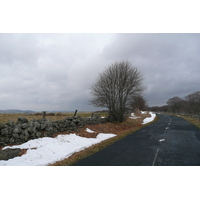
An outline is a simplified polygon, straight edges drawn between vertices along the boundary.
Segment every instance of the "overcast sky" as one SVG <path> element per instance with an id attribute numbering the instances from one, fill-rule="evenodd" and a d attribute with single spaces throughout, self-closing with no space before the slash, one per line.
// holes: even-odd
<path id="1" fill-rule="evenodd" d="M 146 86 L 145 97 L 149 106 L 158 106 L 165 105 L 168 99 L 177 96 L 182 97 L 199 90 L 200 80 L 199 76 L 200 74 L 200 34 L 185 34 L 181 33 L 177 34 L 133 34 L 129 33 L 125 34 L 103 34 L 87 33 L 83 34 L 79 33 L 75 34 L 71 33 L 52 34 L 22 33 L 11 34 L 1 33 L 0 36 L 0 109 L 16 109 L 41 111 L 45 110 L 49 111 L 60 110 L 72 111 L 76 109 L 83 111 L 98 110 L 101 108 L 95 108 L 89 104 L 90 94 L 90 88 L 100 73 L 113 62 L 123 60 L 128 60 L 141 71 L 144 77 L 143 85 Z"/>

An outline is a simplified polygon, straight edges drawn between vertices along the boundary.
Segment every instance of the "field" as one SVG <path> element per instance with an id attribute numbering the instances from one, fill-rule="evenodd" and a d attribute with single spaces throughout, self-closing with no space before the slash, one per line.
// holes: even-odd
<path id="1" fill-rule="evenodd" d="M 5 123 L 9 122 L 9 120 L 13 120 L 15 122 L 17 121 L 18 117 L 24 117 L 29 121 L 34 119 L 39 120 L 37 119 L 42 119 L 42 117 L 43 116 L 39 115 L 36 116 L 32 114 L 19 113 L 15 113 L 11 114 L 13 113 L 6 114 L 8 113 L 4 114 L 0 113 L 0 123 L 6 124 Z M 62 120 L 63 119 L 67 117 L 71 117 L 75 114 L 73 113 L 62 113 L 62 116 L 47 116 L 44 118 L 49 119 L 52 121 Z M 81 112 L 76 114 L 78 115 L 77 116 L 85 117 L 89 117 L 93 114 L 90 112 Z M 102 117 L 106 116 L 107 113 L 101 113 L 100 116 Z"/>

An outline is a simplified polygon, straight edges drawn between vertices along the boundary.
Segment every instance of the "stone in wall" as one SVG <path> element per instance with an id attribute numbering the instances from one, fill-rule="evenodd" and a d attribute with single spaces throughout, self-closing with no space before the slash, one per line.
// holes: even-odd
<path id="1" fill-rule="evenodd" d="M 72 131 L 78 132 L 80 127 L 81 128 L 88 124 L 93 125 L 91 124 L 96 124 L 105 123 L 107 119 L 106 118 L 102 118 L 98 115 L 93 115 L 93 117 L 87 118 L 81 118 L 80 116 L 68 117 L 58 121 L 52 121 L 48 119 L 40 119 L 38 120 L 34 119 L 30 121 L 29 121 L 25 118 L 18 118 L 17 122 L 15 124 L 11 119 L 9 123 L 5 124 L 0 124 L 0 146 L 10 145 L 15 144 L 21 144 L 29 140 L 34 139 L 41 137 L 52 137 L 55 133 L 67 131 L 70 132 L 74 132 Z"/>

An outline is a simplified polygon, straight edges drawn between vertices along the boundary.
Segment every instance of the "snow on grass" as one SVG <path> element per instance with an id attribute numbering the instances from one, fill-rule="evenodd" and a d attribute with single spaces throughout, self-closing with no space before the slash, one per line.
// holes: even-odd
<path id="1" fill-rule="evenodd" d="M 89 133 L 96 133 L 96 132 L 91 130 L 88 128 L 87 127 L 85 131 Z"/>
<path id="2" fill-rule="evenodd" d="M 156 116 L 157 115 L 151 112 L 148 113 L 152 116 L 150 117 L 148 117 L 143 120 L 142 124 L 146 124 L 149 123 L 155 119 Z"/>
<path id="3" fill-rule="evenodd" d="M 141 114 L 147 114 L 149 112 L 145 111 L 141 111 Z"/>
<path id="4" fill-rule="evenodd" d="M 68 135 L 58 135 L 57 137 L 53 138 L 45 137 L 31 140 L 23 144 L 19 145 L 11 146 L 13 147 L 7 146 L 2 149 L 11 148 L 15 148 L 28 149 L 26 153 L 20 157 L 16 157 L 7 161 L 1 160 L 0 162 L 0 166 L 44 166 L 64 159 L 69 157 L 70 156 L 74 153 L 82 150 L 109 138 L 116 136 L 115 134 L 111 134 L 99 133 L 96 138 L 86 138 L 78 136 L 72 133 Z M 92 131 L 89 128 L 88 131 Z"/>
<path id="5" fill-rule="evenodd" d="M 131 117 L 128 118 L 133 119 L 141 118 L 142 117 L 136 116 L 133 114 L 135 113 L 131 113 Z"/>
<path id="6" fill-rule="evenodd" d="M 133 116 L 128 118 L 133 119 L 141 118 L 142 117 L 137 116 Z"/>

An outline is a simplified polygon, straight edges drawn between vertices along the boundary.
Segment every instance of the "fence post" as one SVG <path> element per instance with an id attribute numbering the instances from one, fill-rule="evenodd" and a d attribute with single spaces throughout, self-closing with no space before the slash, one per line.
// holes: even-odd
<path id="1" fill-rule="evenodd" d="M 43 119 L 45 119 L 46 113 L 46 111 L 43 111 L 41 112 Z"/>
<path id="2" fill-rule="evenodd" d="M 75 110 L 74 117 L 76 116 L 78 110 Z"/>

